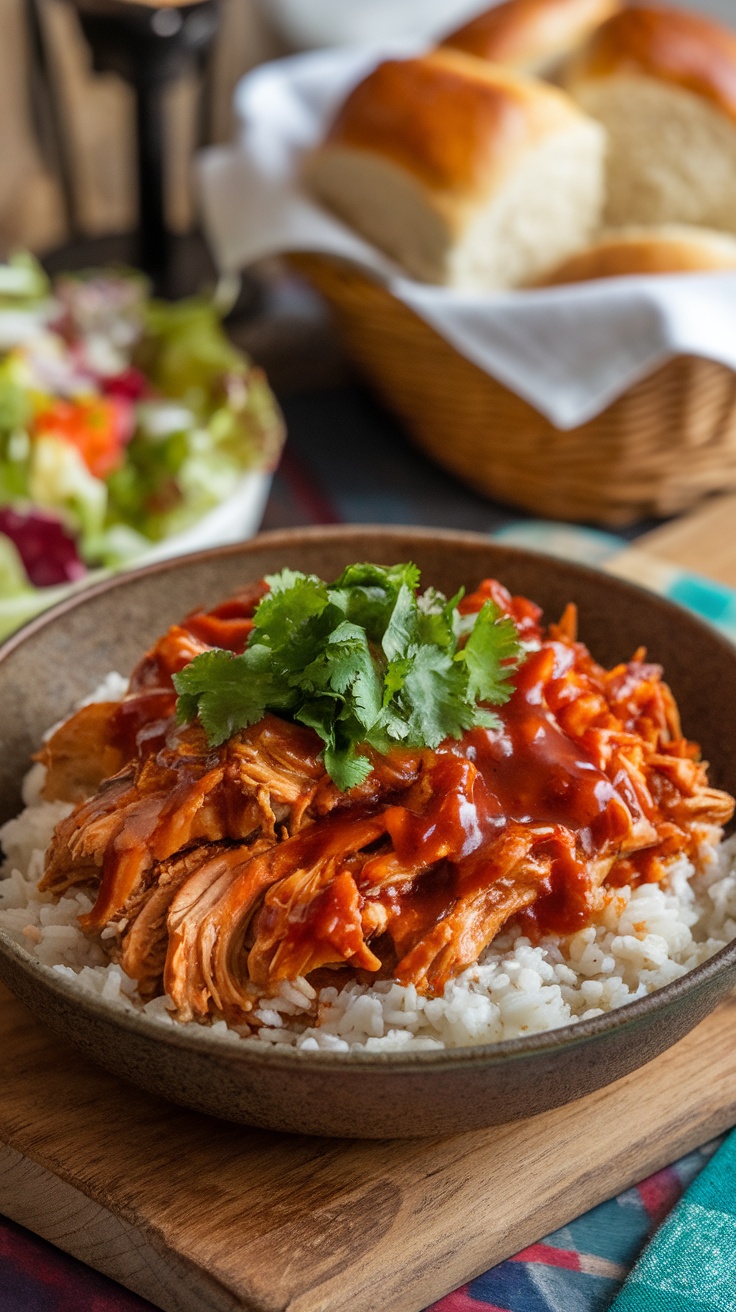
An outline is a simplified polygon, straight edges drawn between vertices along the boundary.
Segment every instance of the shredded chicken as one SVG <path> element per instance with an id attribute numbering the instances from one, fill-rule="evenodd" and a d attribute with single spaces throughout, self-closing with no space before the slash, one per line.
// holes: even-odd
<path id="1" fill-rule="evenodd" d="M 167 991 L 181 1019 L 221 1016 L 246 1025 L 258 999 L 275 992 L 282 982 L 332 969 L 338 978 L 388 976 L 434 994 L 474 960 L 513 916 L 531 936 L 551 931 L 565 936 L 588 922 L 613 888 L 623 883 L 661 880 L 681 852 L 696 860 L 701 843 L 732 817 L 734 800 L 710 785 L 696 745 L 683 738 L 674 698 L 644 653 L 607 672 L 576 638 L 575 608 L 568 607 L 559 625 L 540 630 L 538 608 L 489 579 L 460 605 L 465 614 L 479 609 L 489 596 L 513 619 L 531 649 L 497 729 L 473 729 L 433 751 L 393 751 L 387 756 L 372 755 L 373 771 L 362 785 L 341 794 L 325 771 L 316 733 L 270 714 L 213 750 L 199 727 L 177 727 L 172 675 L 210 645 L 243 651 L 263 586 L 174 626 L 140 662 L 123 702 L 86 706 L 56 731 L 38 755 L 47 768 L 46 796 L 75 802 L 75 809 L 55 830 L 41 887 L 58 895 L 77 883 L 96 889 L 96 905 L 81 921 L 89 933 L 107 928 L 104 941 L 146 997 Z"/>

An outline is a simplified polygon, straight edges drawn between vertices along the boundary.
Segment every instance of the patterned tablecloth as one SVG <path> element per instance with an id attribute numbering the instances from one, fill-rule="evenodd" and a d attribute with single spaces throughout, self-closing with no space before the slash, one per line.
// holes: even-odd
<path id="1" fill-rule="evenodd" d="M 292 394 L 284 403 L 291 437 L 265 515 L 264 528 L 343 522 L 414 524 L 497 532 L 524 518 L 472 494 L 420 457 L 386 417 L 357 388 Z M 718 1146 L 716 1140 L 591 1211 L 436 1303 L 431 1312 L 602 1312 L 610 1307 L 625 1277 L 648 1239 Z M 0 1218 L 0 1312 L 145 1312 L 151 1305 L 17 1226 Z M 626 536 L 635 537 L 649 525 L 637 525 Z"/>

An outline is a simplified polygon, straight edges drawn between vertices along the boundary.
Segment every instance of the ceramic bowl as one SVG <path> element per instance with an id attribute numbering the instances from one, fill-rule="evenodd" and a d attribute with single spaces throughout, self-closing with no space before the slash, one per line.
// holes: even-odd
<path id="1" fill-rule="evenodd" d="M 327 1054 L 250 1047 L 221 1039 L 200 1028 L 166 1026 L 146 1016 L 119 1011 L 99 998 L 85 995 L 0 932 L 0 977 L 37 1017 L 105 1067 L 159 1095 L 219 1117 L 279 1130 L 367 1138 L 430 1135 L 464 1131 L 532 1115 L 582 1096 L 625 1075 L 674 1044 L 712 1010 L 736 982 L 736 942 L 666 988 L 608 1014 L 558 1030 L 492 1045 L 401 1054 Z M 631 585 L 580 566 L 493 543 L 478 535 L 427 530 L 358 528 L 300 529 L 263 536 L 247 543 L 157 565 L 98 584 L 33 621 L 0 649 L 0 822 L 19 811 L 21 779 L 45 729 L 64 714 L 112 668 L 126 674 L 142 652 L 168 625 L 197 604 L 223 597 L 242 584 L 287 565 L 333 578 L 350 560 L 369 559 L 388 564 L 412 558 L 422 569 L 423 579 L 448 593 L 490 574 L 542 604 L 547 617 L 556 618 L 571 598 L 579 605 L 581 635 L 602 662 L 613 665 L 645 643 L 652 659 L 662 663 L 681 708 L 685 732 L 701 741 L 715 784 L 736 793 L 736 649 L 686 612 Z"/>

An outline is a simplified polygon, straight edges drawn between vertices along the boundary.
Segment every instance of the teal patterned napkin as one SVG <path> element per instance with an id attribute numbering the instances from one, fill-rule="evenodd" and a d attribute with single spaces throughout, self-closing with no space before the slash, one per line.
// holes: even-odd
<path id="1" fill-rule="evenodd" d="M 732 1133 L 675 1207 L 642 1254 L 609 1312 L 736 1312 L 736 1131 Z M 736 590 L 656 559 L 650 566 L 643 562 L 640 582 L 695 612 L 736 642 Z M 609 533 L 540 521 L 524 521 L 501 530 L 494 536 L 508 542 L 606 568 L 615 567 L 616 556 L 629 544 Z"/>
<path id="2" fill-rule="evenodd" d="M 736 590 L 720 583 L 656 558 L 641 556 L 622 575 L 678 603 L 709 622 L 732 640 L 736 642 Z M 533 520 L 513 523 L 492 534 L 495 539 L 619 573 L 617 559 L 626 548 L 637 548 L 637 541 L 629 542 L 610 533 L 553 522 Z M 729 1312 L 736 1312 L 736 1297 Z"/>
<path id="3" fill-rule="evenodd" d="M 673 1209 L 641 1256 L 611 1308 L 611 1312 L 736 1312 L 736 1131 L 732 1133 Z"/>

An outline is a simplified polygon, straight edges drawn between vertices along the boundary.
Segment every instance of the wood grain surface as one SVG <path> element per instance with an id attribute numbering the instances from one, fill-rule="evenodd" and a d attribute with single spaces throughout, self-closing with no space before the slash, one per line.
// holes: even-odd
<path id="1" fill-rule="evenodd" d="M 284 1136 L 227 1125 L 158 1101 L 88 1064 L 75 1050 L 40 1027 L 9 994 L 0 989 L 0 1211 L 171 1312 L 416 1312 L 457 1286 L 736 1122 L 736 1000 L 722 1007 L 684 1040 L 637 1073 L 579 1102 L 524 1122 L 447 1139 L 388 1143 L 329 1141 Z M 648 557 L 678 563 L 736 584 L 735 497 L 722 497 L 645 539 L 619 558 L 632 577 Z"/>
<path id="2" fill-rule="evenodd" d="M 638 541 L 637 546 L 658 559 L 701 573 L 736 588 L 736 494 L 726 494 L 707 500 L 690 513 L 665 524 Z"/>
<path id="3" fill-rule="evenodd" d="M 674 568 L 681 567 L 736 589 L 736 494 L 722 494 L 706 500 L 687 514 L 665 523 L 658 528 L 635 540 L 633 544 L 607 560 L 604 567 L 607 572 L 657 591 L 667 592 Z"/>
<path id="4" fill-rule="evenodd" d="M 525 1122 L 442 1140 L 379 1143 L 328 1141 L 277 1135 L 228 1125 L 164 1104 L 103 1073 L 36 1024 L 16 1000 L 0 995 L 0 1210 L 171 1312 L 416 1312 L 454 1287 L 714 1135 L 736 1120 L 736 1001 L 724 1006 L 673 1049 L 633 1075 L 584 1100 Z"/>

